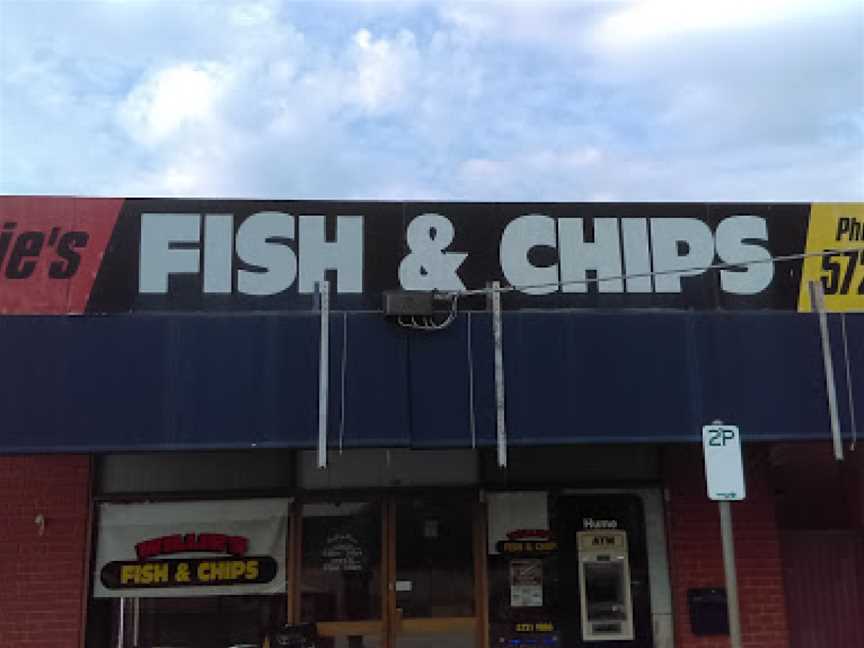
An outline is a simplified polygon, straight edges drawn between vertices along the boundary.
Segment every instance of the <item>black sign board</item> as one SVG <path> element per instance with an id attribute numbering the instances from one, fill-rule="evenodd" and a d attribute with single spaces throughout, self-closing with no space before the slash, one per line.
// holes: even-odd
<path id="1" fill-rule="evenodd" d="M 862 246 L 864 219 L 861 205 L 653 203 L 457 203 L 151 199 L 0 198 L 0 219 L 10 254 L 1 274 L 0 313 L 45 313 L 167 311 L 298 311 L 314 309 L 316 285 L 325 278 L 331 283 L 333 309 L 380 311 L 384 290 L 462 292 L 485 288 L 492 280 L 516 289 L 503 295 L 504 308 L 660 308 L 724 310 L 802 308 L 802 253 L 837 248 L 839 258 L 805 267 L 808 278 L 825 277 L 826 286 L 846 295 L 843 308 L 861 307 L 856 291 L 864 281 L 864 259 L 852 258 L 852 246 Z M 482 297 L 460 299 L 460 308 L 486 308 Z"/>
<path id="2" fill-rule="evenodd" d="M 527 288 L 506 295 L 505 308 L 562 307 L 796 308 L 801 265 L 777 268 L 770 264 L 705 275 L 700 266 L 798 253 L 804 250 L 809 205 L 611 204 L 518 204 L 282 202 L 127 200 L 123 208 L 88 305 L 90 311 L 143 310 L 300 310 L 314 308 L 316 282 L 330 277 L 335 309 L 380 310 L 383 291 L 394 289 L 454 291 L 482 288 L 492 281 Z M 615 279 L 594 285 L 557 283 L 681 269 L 683 274 Z M 484 307 L 484 300 L 467 300 L 462 306 Z"/>
<path id="3" fill-rule="evenodd" d="M 271 556 L 242 556 L 240 557 L 226 557 L 132 561 L 115 561 L 105 564 L 100 573 L 102 585 L 111 590 L 136 589 L 152 589 L 186 587 L 220 587 L 267 583 L 273 580 L 278 570 L 278 565 Z"/>

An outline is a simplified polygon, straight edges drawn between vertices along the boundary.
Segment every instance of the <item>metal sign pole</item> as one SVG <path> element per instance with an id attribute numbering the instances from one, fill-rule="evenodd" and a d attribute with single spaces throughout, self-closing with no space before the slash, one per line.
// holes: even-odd
<path id="1" fill-rule="evenodd" d="M 720 519 L 722 548 L 727 600 L 727 613 L 731 648 L 741 648 L 742 644 L 739 598 L 734 545 L 733 525 L 729 501 L 743 501 L 746 496 L 746 489 L 740 430 L 737 426 L 724 424 L 718 420 L 703 427 L 702 433 L 707 493 L 710 500 L 718 501 Z"/>
<path id="2" fill-rule="evenodd" d="M 505 396 L 503 362 L 503 352 L 500 283 L 496 281 L 491 284 L 492 317 L 494 344 L 494 368 L 496 403 L 497 453 L 498 466 L 506 469 L 508 461 L 505 409 Z"/>
<path id="3" fill-rule="evenodd" d="M 318 467 L 322 469 L 327 467 L 327 433 L 328 411 L 329 363 L 329 317 L 330 311 L 329 306 L 330 290 L 329 281 L 324 280 L 318 283 L 321 319 L 320 324 L 320 349 L 319 372 L 318 443 Z"/>
<path id="4" fill-rule="evenodd" d="M 727 596 L 727 605 L 730 636 L 730 644 L 732 648 L 741 648 L 742 643 L 736 567 L 732 518 L 729 501 L 719 501 L 719 508 L 721 528 L 722 548 Z"/>
<path id="5" fill-rule="evenodd" d="M 833 361 L 831 353 L 830 338 L 826 311 L 824 290 L 820 281 L 810 281 L 808 286 L 811 300 L 811 307 L 818 315 L 822 349 L 831 428 L 835 459 L 841 462 L 844 458 L 844 454 L 840 429 Z"/>

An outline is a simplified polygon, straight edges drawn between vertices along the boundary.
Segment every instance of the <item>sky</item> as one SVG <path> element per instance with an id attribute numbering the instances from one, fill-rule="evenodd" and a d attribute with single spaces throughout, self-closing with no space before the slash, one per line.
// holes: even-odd
<path id="1" fill-rule="evenodd" d="M 693 0 L 529 2 L 367 1 L 318 2 L 163 0 L 0 0 L 0 194 L 504 201 L 864 201 L 864 3 L 857 0 Z"/>

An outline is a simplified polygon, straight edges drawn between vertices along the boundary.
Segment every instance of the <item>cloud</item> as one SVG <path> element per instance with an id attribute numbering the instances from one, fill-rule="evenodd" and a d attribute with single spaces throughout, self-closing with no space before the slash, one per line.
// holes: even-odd
<path id="1" fill-rule="evenodd" d="M 411 32 L 404 30 L 391 39 L 383 38 L 375 39 L 367 29 L 361 29 L 354 34 L 353 69 L 348 87 L 350 95 L 363 109 L 372 114 L 392 111 L 406 99 L 406 95 L 413 80 L 411 77 L 418 65 L 418 53 L 416 49 L 414 36 Z"/>
<path id="2" fill-rule="evenodd" d="M 667 40 L 685 34 L 705 34 L 770 28 L 779 24 L 805 23 L 817 17 L 847 12 L 854 7 L 852 2 L 827 2 L 823 0 L 728 0 L 722 2 L 689 2 L 685 0 L 643 0 L 638 2 L 626 3 L 600 23 L 594 31 L 592 40 L 605 47 L 626 49 L 641 46 L 647 43 Z"/>
<path id="3" fill-rule="evenodd" d="M 519 196 L 531 191 L 539 200 L 554 200 L 553 194 L 557 192 L 565 197 L 586 196 L 595 200 L 602 192 L 591 187 L 585 180 L 596 175 L 604 166 L 604 156 L 598 149 L 589 146 L 570 150 L 558 150 L 542 149 L 517 155 L 510 159 L 474 158 L 465 161 L 461 166 L 459 176 L 461 191 L 468 194 L 480 187 L 484 193 L 498 195 L 507 200 L 519 200 Z"/>
<path id="4" fill-rule="evenodd" d="M 7 193 L 60 193 L 199 196 L 523 200 L 758 200 L 864 199 L 864 75 L 860 61 L 864 39 L 864 11 L 858 3 L 788 1 L 708 3 L 659 2 L 363 3 L 292 3 L 258 0 L 251 2 L 117 2 L 5 4 L 0 9 L 0 191 Z"/>
<path id="5" fill-rule="evenodd" d="M 207 123 L 215 117 L 216 104 L 228 90 L 230 70 L 218 65 L 198 65 L 182 64 L 162 69 L 135 87 L 118 107 L 118 117 L 130 136 L 143 146 L 149 146 L 160 143 L 183 128 L 188 128 Z"/>

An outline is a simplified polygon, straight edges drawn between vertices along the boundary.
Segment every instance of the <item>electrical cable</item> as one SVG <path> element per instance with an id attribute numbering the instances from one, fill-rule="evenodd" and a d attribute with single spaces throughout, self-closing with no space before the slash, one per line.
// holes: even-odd
<path id="1" fill-rule="evenodd" d="M 608 281 L 626 281 L 631 279 L 673 275 L 689 275 L 706 272 L 710 270 L 723 270 L 740 269 L 747 266 L 801 260 L 816 257 L 823 257 L 851 252 L 860 252 L 864 257 L 864 247 L 853 247 L 776 256 L 732 263 L 723 263 L 666 270 L 579 279 L 565 280 L 536 284 L 512 285 L 453 291 L 434 291 L 433 297 L 440 300 L 450 299 L 450 310 L 442 321 L 437 320 L 438 315 L 399 315 L 395 321 L 403 328 L 428 332 L 434 332 L 443 330 L 450 326 L 457 316 L 459 298 L 491 294 L 495 292 L 504 293 L 519 291 L 523 292 L 551 288 L 559 288 L 572 285 L 590 285 Z"/>
<path id="2" fill-rule="evenodd" d="M 589 285 L 609 281 L 625 281 L 630 279 L 671 275 L 686 275 L 690 273 L 702 273 L 710 270 L 739 269 L 746 266 L 800 260 L 813 257 L 822 257 L 849 252 L 864 252 L 864 247 L 853 247 L 776 256 L 732 263 L 721 263 L 704 266 L 696 266 L 671 270 L 655 271 L 590 278 L 566 280 L 536 284 L 518 285 L 505 285 L 495 289 L 490 287 L 475 289 L 445 292 L 441 295 L 462 297 L 489 294 L 496 292 L 507 293 L 517 291 L 537 290 L 547 288 L 558 288 L 570 285 Z"/>

